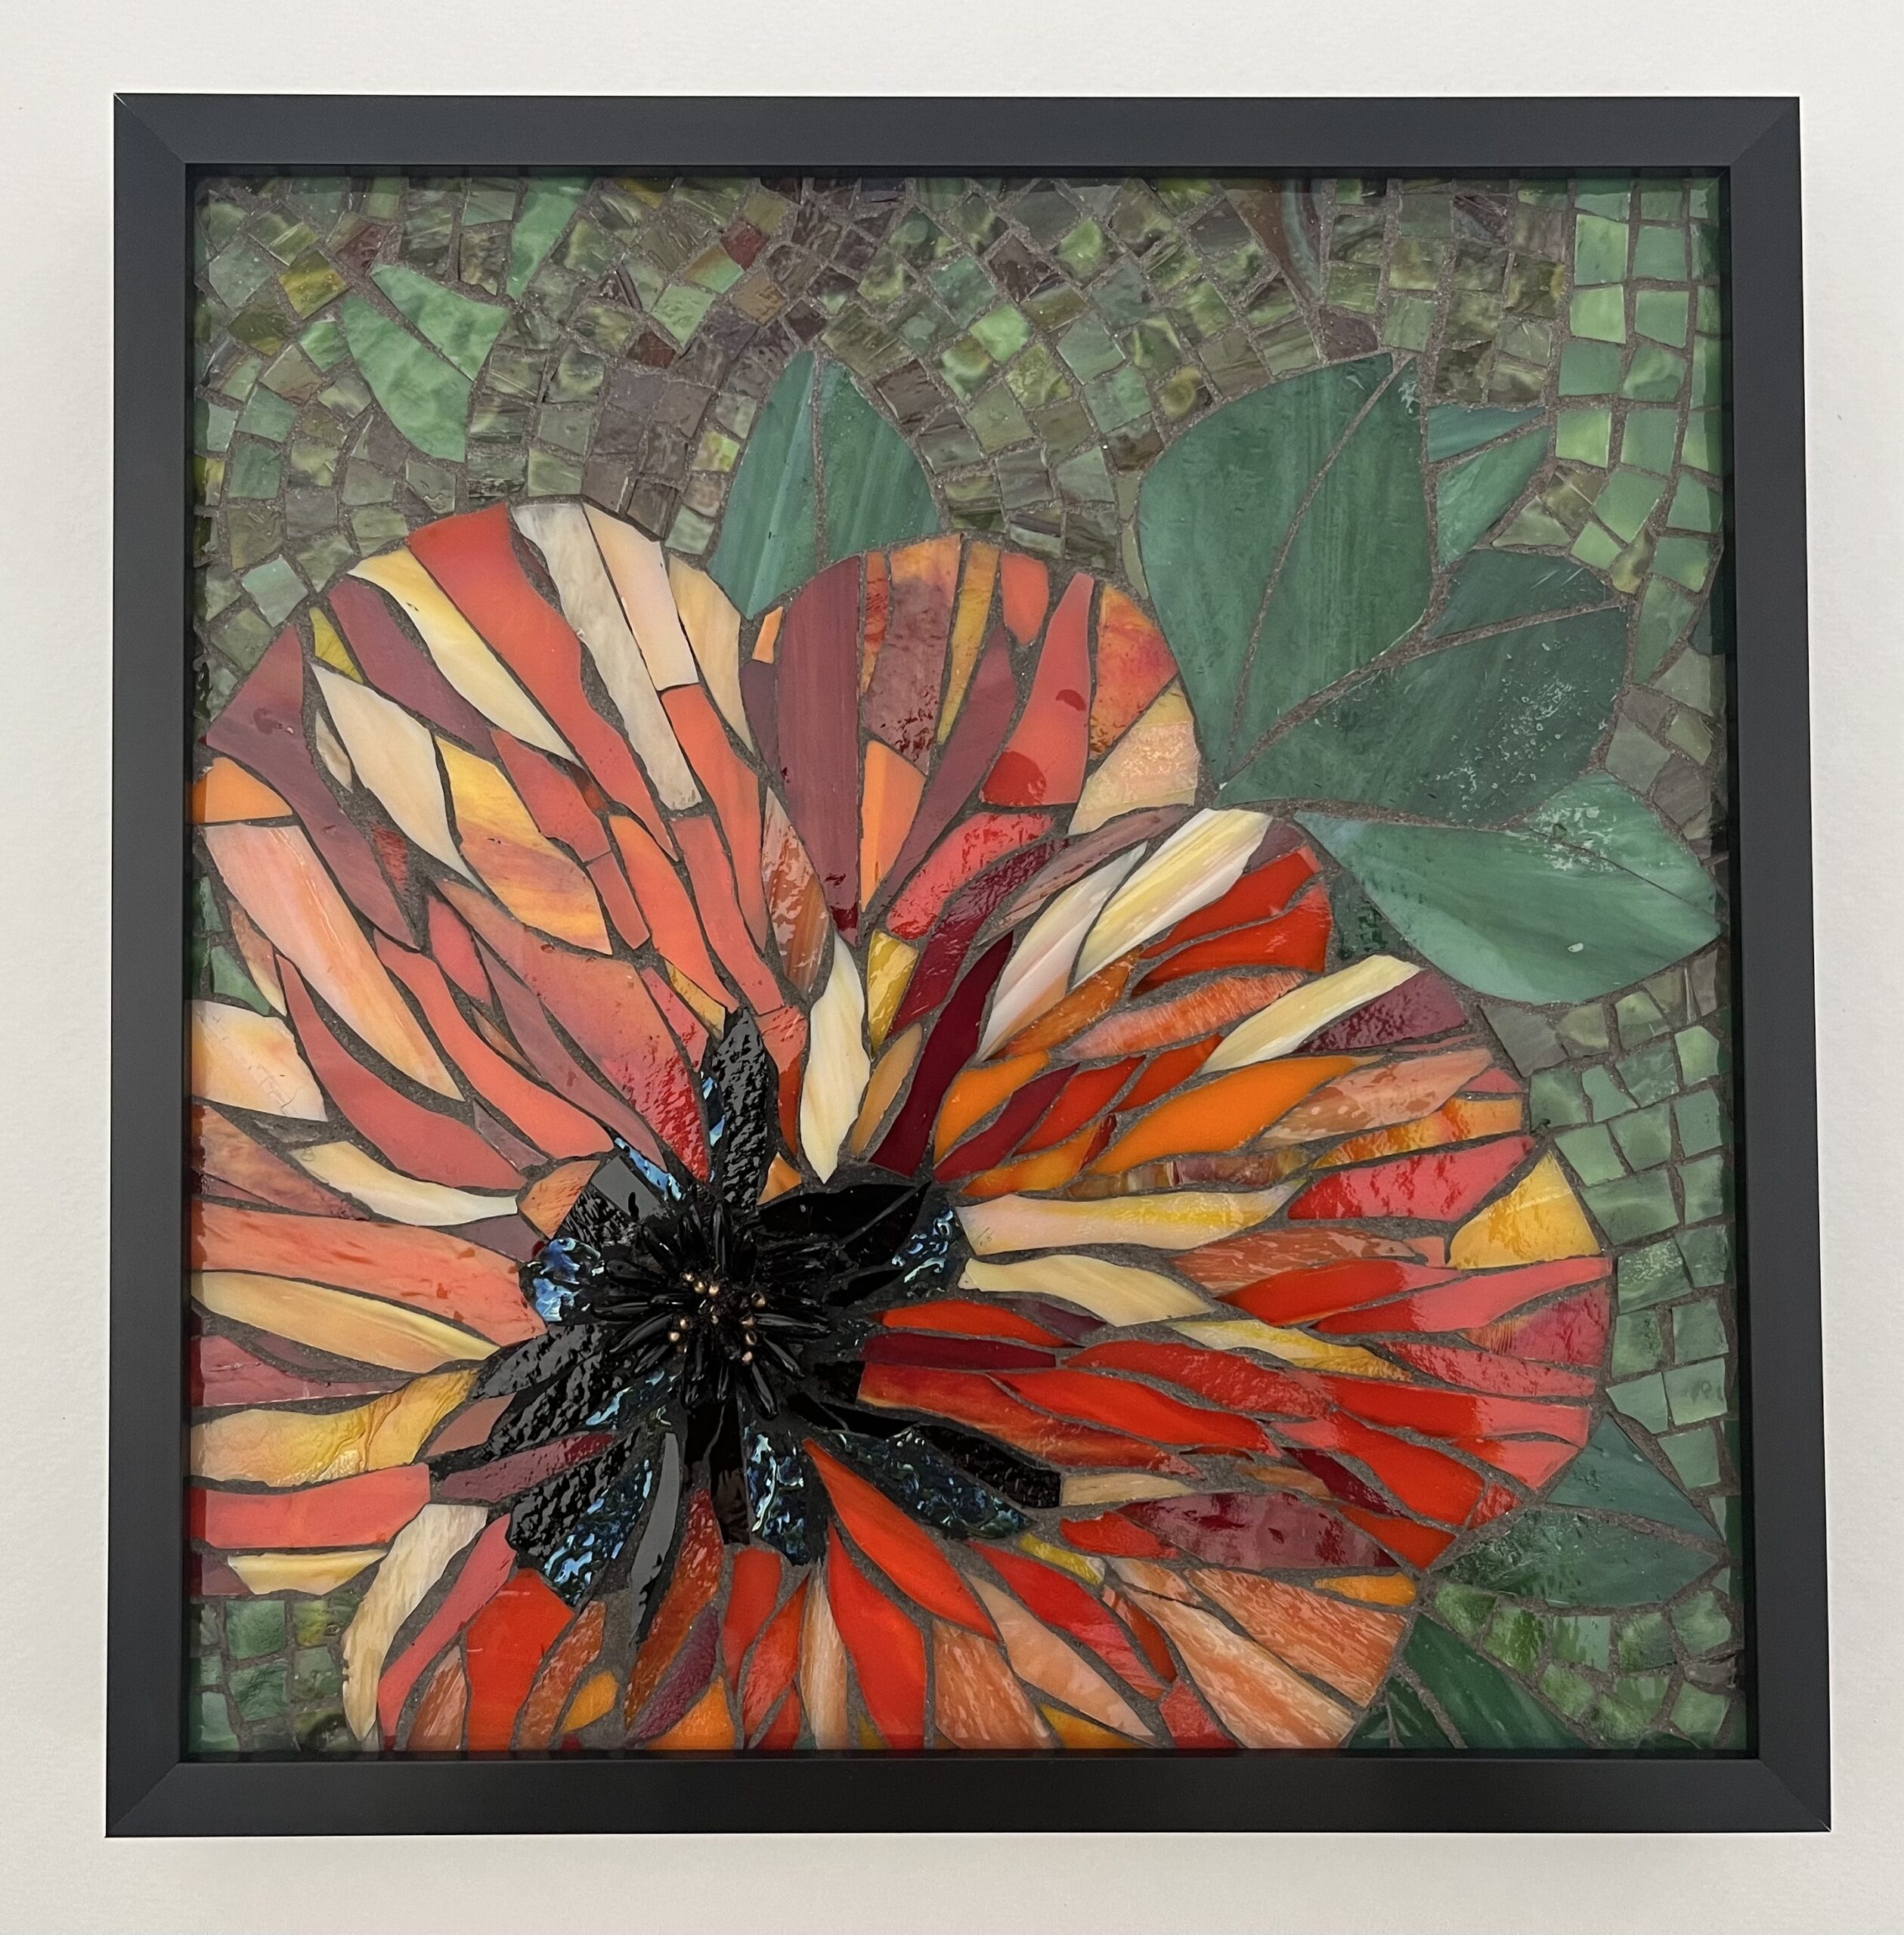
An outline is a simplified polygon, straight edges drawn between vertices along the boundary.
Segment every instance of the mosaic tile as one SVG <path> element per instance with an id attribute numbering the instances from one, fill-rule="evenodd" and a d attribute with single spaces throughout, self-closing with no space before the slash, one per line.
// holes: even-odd
<path id="1" fill-rule="evenodd" d="M 190 1750 L 196 1754 L 995 1745 L 1712 1749 L 1742 1738 L 1725 900 L 1723 301 L 1709 181 L 707 180 L 572 178 L 207 181 L 195 225 L 195 686 L 201 762 L 247 775 L 201 786 L 191 948 L 199 1135 Z M 231 735 L 262 706 L 296 729 L 295 771 Z"/>

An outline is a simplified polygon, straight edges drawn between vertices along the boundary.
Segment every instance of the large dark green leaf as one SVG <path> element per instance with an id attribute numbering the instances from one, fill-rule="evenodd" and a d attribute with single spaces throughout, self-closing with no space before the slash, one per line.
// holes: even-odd
<path id="1" fill-rule="evenodd" d="M 1645 876 L 1609 841 L 1603 853 L 1583 843 L 1602 839 L 1599 828 L 1553 834 L 1376 822 L 1305 812 L 1298 818 L 1347 869 L 1414 949 L 1457 980 L 1484 995 L 1534 1004 L 1584 1001 L 1629 985 L 1691 953 L 1715 937 L 1719 928 L 1711 912 Z M 1636 828 L 1624 844 L 1628 855 L 1643 844 Z M 1645 863 L 1656 872 L 1657 853 L 1649 853 Z"/>
<path id="2" fill-rule="evenodd" d="M 1580 1746 L 1579 1738 L 1522 1687 L 1433 1620 L 1417 1619 L 1404 1653 L 1405 1662 L 1435 1699 L 1470 1749 L 1556 1749 Z"/>
<path id="3" fill-rule="evenodd" d="M 794 358 L 783 371 L 748 441 L 723 515 L 719 543 L 709 565 L 711 574 L 744 614 L 752 618 L 813 575 L 817 568 L 817 506 L 810 418 L 816 361 L 810 351 Z"/>
<path id="4" fill-rule="evenodd" d="M 1550 434 L 1544 429 L 1528 432 L 1447 467 L 1441 475 L 1436 489 L 1438 546 L 1441 562 L 1450 563 L 1469 550 L 1519 497 L 1550 447 Z"/>
<path id="5" fill-rule="evenodd" d="M 819 432 L 824 473 L 824 525 L 826 562 L 929 536 L 941 527 L 938 510 L 921 465 L 901 434 L 864 398 L 843 365 L 828 364 L 820 380 Z"/>
<path id="6" fill-rule="evenodd" d="M 1639 1517 L 1710 1540 L 1717 1539 L 1712 1522 L 1669 1477 L 1645 1456 L 1611 1416 L 1602 1421 L 1589 1443 L 1547 1497 L 1550 1504 L 1588 1507 Z"/>
<path id="7" fill-rule="evenodd" d="M 1548 554 L 1484 549 L 1471 553 L 1455 571 L 1442 612 L 1428 629 L 1429 636 L 1451 636 L 1522 618 L 1599 605 L 1608 601 L 1605 582 L 1581 566 Z"/>
<path id="8" fill-rule="evenodd" d="M 1515 1515 L 1497 1534 L 1472 1546 L 1447 1568 L 1447 1576 L 1463 1584 L 1562 1606 L 1633 1606 L 1664 1602 L 1723 1559 L 1723 1553 L 1693 1546 L 1605 1518 L 1574 1511 L 1537 1507 Z"/>
<path id="9" fill-rule="evenodd" d="M 1528 624 L 1376 668 L 1294 727 L 1222 788 L 1226 804 L 1277 798 L 1329 800 L 1380 807 L 1463 825 L 1498 823 L 1537 805 L 1581 770 L 1604 732 L 1625 667 L 1627 624 L 1624 612 L 1610 607 L 1573 617 Z"/>
<path id="10" fill-rule="evenodd" d="M 822 562 L 929 535 L 941 527 L 937 508 L 918 461 L 898 431 L 866 401 L 843 366 L 828 364 L 821 373 L 811 352 L 803 352 L 783 371 L 749 439 L 730 494 L 710 572 L 745 615 L 754 617 L 813 576 Z M 824 497 L 815 470 L 816 441 Z"/>
<path id="11" fill-rule="evenodd" d="M 1288 709 L 1387 650 L 1417 624 L 1429 600 L 1431 570 L 1415 370 L 1382 355 L 1334 365 L 1268 386 L 1218 410 L 1180 438 L 1153 465 L 1138 500 L 1138 527 L 1144 573 L 1161 623 L 1184 673 L 1204 745 L 1222 778 L 1231 775 Z"/>

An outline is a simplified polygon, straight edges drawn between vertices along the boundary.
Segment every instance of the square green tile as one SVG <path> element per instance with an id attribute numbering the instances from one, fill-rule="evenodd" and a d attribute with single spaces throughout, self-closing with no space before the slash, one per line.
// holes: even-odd
<path id="1" fill-rule="evenodd" d="M 1621 349 L 1612 342 L 1569 341 L 1562 351 L 1559 377 L 1559 392 L 1562 397 L 1609 395 L 1619 386 L 1622 360 Z"/>
<path id="2" fill-rule="evenodd" d="M 1584 1193 L 1590 1212 L 1615 1244 L 1635 1242 L 1673 1228 L 1680 1219 L 1667 1175 L 1657 1171 L 1586 1187 Z"/>
<path id="3" fill-rule="evenodd" d="M 1676 412 L 1654 407 L 1629 410 L 1624 425 L 1620 455 L 1621 463 L 1664 475 L 1673 470 L 1678 444 L 1679 423 Z"/>
<path id="4" fill-rule="evenodd" d="M 1636 1171 L 1652 1168 L 1670 1159 L 1673 1152 L 1671 1108 L 1663 1103 L 1619 1118 L 1612 1124 L 1612 1132 L 1628 1166 Z"/>
<path id="5" fill-rule="evenodd" d="M 1611 432 L 1611 411 L 1608 407 L 1564 410 L 1559 413 L 1556 439 L 1556 454 L 1561 458 L 1603 468 L 1609 463 Z"/>
<path id="6" fill-rule="evenodd" d="M 1573 335 L 1598 342 L 1621 343 L 1627 339 L 1624 286 L 1615 284 L 1610 286 L 1577 290 L 1571 299 L 1570 326 Z"/>
<path id="7" fill-rule="evenodd" d="M 1675 1367 L 1664 1373 L 1664 1386 L 1673 1424 L 1682 1426 L 1723 1416 L 1727 1410 L 1726 1385 L 1727 1362 L 1723 1358 Z"/>

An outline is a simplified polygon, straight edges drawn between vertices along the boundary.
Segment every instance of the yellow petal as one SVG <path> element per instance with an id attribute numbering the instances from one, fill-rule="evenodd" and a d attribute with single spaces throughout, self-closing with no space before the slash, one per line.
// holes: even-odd
<path id="1" fill-rule="evenodd" d="M 908 983 L 918 956 L 917 949 L 881 930 L 873 934 L 867 950 L 868 1037 L 874 1047 L 881 1045 Z"/>
<path id="2" fill-rule="evenodd" d="M 1209 1312 L 1212 1305 L 1192 1288 L 1162 1273 L 1085 1255 L 1057 1254 L 1009 1265 L 967 1262 L 960 1287 L 1002 1294 L 1052 1297 L 1090 1311 L 1107 1324 L 1121 1327 L 1166 1320 Z"/>
<path id="3" fill-rule="evenodd" d="M 1413 1603 L 1416 1595 L 1413 1582 L 1399 1573 L 1359 1575 L 1347 1575 L 1316 1580 L 1317 1587 L 1351 1599 L 1376 1605 L 1405 1606 Z"/>
<path id="4" fill-rule="evenodd" d="M 516 525 L 541 552 L 556 585 L 565 615 L 591 656 L 610 698 L 620 714 L 628 738 L 662 803 L 673 811 L 686 810 L 698 802 L 700 794 L 610 580 L 588 517 L 579 504 L 541 502 L 519 507 L 513 513 Z"/>
<path id="5" fill-rule="evenodd" d="M 1171 835 L 1110 900 L 1084 943 L 1073 977 L 1074 986 L 1081 983 L 1113 959 L 1164 931 L 1193 912 L 1219 898 L 1240 878 L 1269 824 L 1268 816 L 1250 810 L 1207 809 L 1195 816 Z"/>
<path id="6" fill-rule="evenodd" d="M 679 615 L 704 682 L 731 729 L 743 745 L 752 749 L 753 743 L 746 719 L 738 677 L 740 615 L 714 579 L 676 556 L 668 559 L 667 578 Z"/>
<path id="7" fill-rule="evenodd" d="M 1094 1587 L 1102 1582 L 1107 1569 L 1104 1562 L 1091 1555 L 1070 1550 L 1029 1531 L 1022 1534 L 1014 1543 L 1029 1556 L 1070 1572 L 1088 1586 Z"/>
<path id="8" fill-rule="evenodd" d="M 1173 682 L 1114 745 L 1085 786 L 1068 830 L 1073 836 L 1086 832 L 1124 813 L 1143 808 L 1190 803 L 1195 798 L 1200 766 L 1192 714 L 1180 684 Z"/>
<path id="9" fill-rule="evenodd" d="M 512 1196 L 477 1194 L 414 1178 L 388 1168 L 352 1143 L 339 1141 L 292 1150 L 295 1160 L 311 1175 L 354 1197 L 382 1217 L 419 1226 L 444 1228 L 513 1214 L 517 1203 Z"/>
<path id="10" fill-rule="evenodd" d="M 853 956 L 842 936 L 834 934 L 833 966 L 825 987 L 810 1013 L 811 1033 L 800 1104 L 800 1128 L 803 1152 L 815 1172 L 822 1181 L 830 1177 L 837 1164 L 841 1148 L 859 1113 L 872 1067 L 864 1037 L 865 998 Z"/>
<path id="11" fill-rule="evenodd" d="M 385 1547 L 376 1546 L 353 1550 L 303 1552 L 271 1552 L 228 1556 L 227 1562 L 251 1592 L 261 1596 L 284 1593 L 321 1596 L 347 1582 L 383 1556 Z"/>
<path id="12" fill-rule="evenodd" d="M 522 922 L 576 946 L 605 955 L 611 946 L 599 902 L 582 868 L 544 837 L 500 768 L 440 738 L 438 742 L 449 781 L 463 850 L 485 884 Z"/>
<path id="13" fill-rule="evenodd" d="M 421 1377 L 397 1391 L 342 1410 L 313 1412 L 259 1407 L 230 1411 L 193 1427 L 190 1433 L 190 1469 L 195 1475 L 222 1482 L 249 1481 L 278 1488 L 313 1485 L 410 1463 L 438 1424 L 463 1402 L 475 1379 L 475 1370 L 457 1370 Z"/>
<path id="14" fill-rule="evenodd" d="M 225 884 L 273 944 L 301 969 L 319 994 L 351 1029 L 392 1066 L 436 1094 L 456 1099 L 460 1091 L 378 959 L 301 829 L 296 827 L 232 825 L 206 828 L 203 839 Z"/>
<path id="15" fill-rule="evenodd" d="M 579 1689 L 562 1724 L 565 1735 L 580 1731 L 606 1714 L 615 1704 L 619 1685 L 613 1672 L 605 1669 L 597 1670 Z"/>
<path id="16" fill-rule="evenodd" d="M 488 1519 L 487 1506 L 435 1503 L 426 1506 L 397 1536 L 342 1639 L 345 1717 L 353 1733 L 363 1739 L 375 1729 L 377 1683 L 392 1639 L 412 1612 L 420 1605 L 453 1557 L 478 1534 Z"/>
<path id="17" fill-rule="evenodd" d="M 1275 1213 L 1295 1191 L 1292 1183 L 1259 1191 L 1185 1190 L 1081 1202 L 1010 1195 L 958 1209 L 971 1248 L 980 1255 L 1083 1244 L 1131 1243 L 1171 1252 L 1186 1249 L 1253 1228 Z"/>
<path id="18" fill-rule="evenodd" d="M 1293 990 L 1243 1021 L 1226 1035 L 1200 1072 L 1209 1074 L 1249 1065 L 1282 1055 L 1333 1021 L 1406 982 L 1419 971 L 1416 965 L 1384 955 L 1373 955 Z"/>
<path id="19" fill-rule="evenodd" d="M 407 612 L 435 664 L 452 687 L 480 714 L 518 739 L 561 757 L 573 759 L 571 750 L 500 661 L 410 551 L 401 548 L 361 562 L 350 574 L 385 590 Z"/>
<path id="20" fill-rule="evenodd" d="M 320 609 L 313 609 L 311 617 L 314 658 L 318 663 L 327 665 L 348 678 L 361 682 L 362 675 L 328 615 Z"/>
<path id="21" fill-rule="evenodd" d="M 355 1362 L 406 1372 L 429 1372 L 447 1363 L 480 1360 L 494 1353 L 494 1343 L 401 1305 L 302 1281 L 249 1272 L 220 1271 L 194 1274 L 190 1280 L 190 1295 L 206 1311 Z"/>
<path id="22" fill-rule="evenodd" d="M 323 1121 L 327 1115 L 323 1094 L 285 1023 L 234 1005 L 196 1000 L 190 1004 L 190 1070 L 193 1095 L 230 1107 L 304 1120 Z"/>
<path id="23" fill-rule="evenodd" d="M 617 593 L 654 686 L 659 692 L 697 683 L 696 665 L 670 591 L 661 546 L 635 527 L 589 506 L 585 511 Z"/>
<path id="24" fill-rule="evenodd" d="M 1546 1154 L 1513 1190 L 1478 1213 L 1457 1231 L 1449 1245 L 1448 1264 L 1457 1269 L 1481 1269 L 1590 1256 L 1598 1253 L 1599 1245 L 1555 1157 Z"/>
<path id="25" fill-rule="evenodd" d="M 1172 1327 L 1196 1343 L 1224 1350 L 1243 1349 L 1255 1351 L 1299 1368 L 1401 1382 L 1412 1382 L 1405 1371 L 1370 1351 L 1358 1347 L 1325 1341 L 1301 1330 L 1271 1326 L 1249 1317 L 1178 1322 Z"/>
<path id="26" fill-rule="evenodd" d="M 1079 946 L 1110 896 L 1143 856 L 1141 844 L 1113 857 L 1059 893 L 1019 940 L 998 980 L 978 1053 L 985 1057 L 1022 1026 L 1043 1013 L 1066 991 Z"/>
<path id="27" fill-rule="evenodd" d="M 472 878 L 450 835 L 440 774 L 430 731 L 406 711 L 367 687 L 320 666 L 314 668 L 321 692 L 358 774 L 399 828 L 420 849 L 467 878 Z"/>

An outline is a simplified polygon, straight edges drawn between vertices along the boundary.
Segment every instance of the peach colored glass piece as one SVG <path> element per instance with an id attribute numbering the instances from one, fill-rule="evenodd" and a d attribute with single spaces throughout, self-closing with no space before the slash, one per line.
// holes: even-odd
<path id="1" fill-rule="evenodd" d="M 741 698 L 738 674 L 740 615 L 714 579 L 677 555 L 668 558 L 668 583 L 681 621 L 704 683 L 727 723 L 743 745 L 752 747 Z"/>
<path id="2" fill-rule="evenodd" d="M 1201 1568 L 1191 1574 L 1200 1590 L 1258 1641 L 1289 1664 L 1324 1681 L 1361 1704 L 1373 1698 L 1406 1630 L 1406 1621 L 1398 1615 L 1347 1604 L 1272 1578 L 1231 1571 Z"/>
<path id="3" fill-rule="evenodd" d="M 299 967 L 340 1019 L 394 1067 L 440 1096 L 457 1098 L 457 1085 L 373 954 L 359 927 L 300 828 L 234 823 L 207 828 L 203 837 L 224 883 L 280 952 Z"/>
<path id="4" fill-rule="evenodd" d="M 940 1732 L 956 1747 L 980 1751 L 1031 1750 L 1050 1745 L 1051 1737 L 997 1646 L 977 1635 L 941 1621 L 933 1626 L 934 1721 Z"/>
<path id="5" fill-rule="evenodd" d="M 1143 1608 L 1168 1633 L 1218 1719 L 1244 1746 L 1256 1748 L 1332 1747 L 1340 1744 L 1353 1724 L 1354 1714 L 1327 1697 L 1262 1647 L 1236 1633 L 1209 1613 L 1160 1597 L 1146 1597 Z"/>
<path id="6" fill-rule="evenodd" d="M 192 1299 L 213 1314 L 351 1361 L 408 1373 L 433 1370 L 444 1363 L 481 1358 L 492 1353 L 495 1345 L 481 1337 L 398 1305 L 281 1276 L 224 1271 L 200 1273 L 190 1280 Z"/>
<path id="7" fill-rule="evenodd" d="M 1006 628 L 1021 647 L 1034 639 L 1042 627 L 1050 597 L 1050 577 L 1048 568 L 1040 561 L 1018 552 L 1006 552 L 1001 559 L 1002 611 Z"/>
<path id="8" fill-rule="evenodd" d="M 1001 1587 L 977 1577 L 971 1582 L 994 1621 L 1017 1677 L 1132 1739 L 1147 1742 L 1153 1738 L 1149 1729 L 1122 1697 L 1061 1639 L 1047 1627 Z"/>
<path id="9" fill-rule="evenodd" d="M 901 852 L 919 804 L 925 776 L 916 766 L 879 740 L 872 740 L 866 748 L 862 791 L 860 890 L 862 905 L 868 903 Z"/>
<path id="10" fill-rule="evenodd" d="M 233 1004 L 197 1000 L 190 1005 L 190 1079 L 192 1094 L 231 1107 L 316 1122 L 326 1119 L 325 1101 L 289 1027 L 283 1022 Z"/>
<path id="11" fill-rule="evenodd" d="M 608 954 L 611 946 L 599 902 L 582 868 L 544 837 L 501 769 L 439 738 L 438 746 L 448 778 L 462 850 L 476 872 L 509 910 L 528 926 L 596 953 Z"/>

